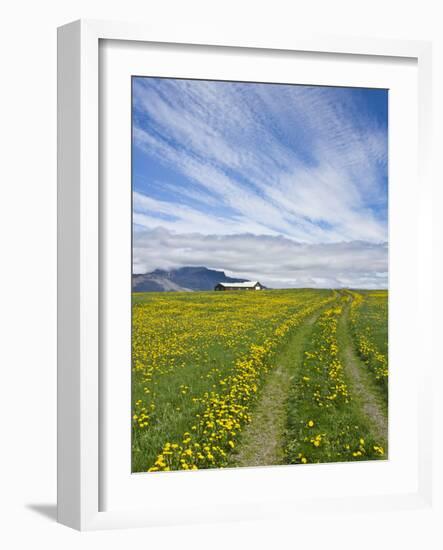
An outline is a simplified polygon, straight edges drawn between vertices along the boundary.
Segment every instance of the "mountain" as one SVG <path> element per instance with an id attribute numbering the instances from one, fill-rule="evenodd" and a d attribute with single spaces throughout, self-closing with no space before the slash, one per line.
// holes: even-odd
<path id="1" fill-rule="evenodd" d="M 132 287 L 134 292 L 143 292 L 152 291 L 156 292 L 169 291 L 182 291 L 213 290 L 216 284 L 220 282 L 243 282 L 247 279 L 232 278 L 225 275 L 224 271 L 213 270 L 205 267 L 184 267 L 168 271 L 158 269 L 149 273 L 143 274 L 134 274 L 132 277 Z"/>

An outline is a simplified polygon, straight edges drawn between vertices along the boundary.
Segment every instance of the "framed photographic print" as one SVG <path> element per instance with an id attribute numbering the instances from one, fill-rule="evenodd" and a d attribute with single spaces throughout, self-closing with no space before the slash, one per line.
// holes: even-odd
<path id="1" fill-rule="evenodd" d="M 334 503 L 344 508 L 428 506 L 431 492 L 428 376 L 432 358 L 416 367 L 427 337 L 417 322 L 424 311 L 428 260 L 420 246 L 428 234 L 427 218 L 430 50 L 428 43 L 301 37 L 274 40 L 172 36 L 161 36 L 142 26 L 90 21 L 73 23 L 59 29 L 59 515 L 59 522 L 82 529 L 278 516 Z"/>
<path id="2" fill-rule="evenodd" d="M 298 464 L 386 459 L 388 455 L 388 90 L 380 89 L 144 77 L 132 76 L 133 297 L 132 302 L 132 473 L 209 468 Z"/>

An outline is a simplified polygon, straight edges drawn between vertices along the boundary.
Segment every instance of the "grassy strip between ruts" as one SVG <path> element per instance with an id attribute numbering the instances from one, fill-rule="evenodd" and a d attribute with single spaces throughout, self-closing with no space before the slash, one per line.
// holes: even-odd
<path id="1" fill-rule="evenodd" d="M 339 320 L 349 296 L 342 296 L 340 303 L 329 308 L 320 317 L 313 330 L 311 340 L 305 352 L 305 357 L 301 367 L 296 373 L 288 400 L 288 416 L 286 454 L 286 463 L 316 463 L 353 461 L 385 458 L 385 451 L 381 444 L 371 436 L 370 424 L 357 403 L 353 402 L 350 394 L 337 340 L 337 329 Z"/>

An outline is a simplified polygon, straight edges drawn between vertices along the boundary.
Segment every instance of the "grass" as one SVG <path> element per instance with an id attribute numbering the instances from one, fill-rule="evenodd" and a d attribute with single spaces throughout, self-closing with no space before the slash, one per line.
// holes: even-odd
<path id="1" fill-rule="evenodd" d="M 386 295 L 379 292 L 337 292 L 329 290 L 294 290 L 254 292 L 138 293 L 133 295 L 132 468 L 133 472 L 287 463 L 323 462 L 385 458 L 385 441 L 374 420 L 379 411 L 374 390 L 381 391 L 368 364 L 358 357 L 357 328 L 372 326 L 371 341 L 376 350 L 387 350 L 387 331 L 383 332 Z M 386 425 L 386 417 L 379 414 L 382 427 Z"/>
<path id="2" fill-rule="evenodd" d="M 268 376 L 252 416 L 252 422 L 246 426 L 241 437 L 239 448 L 231 455 L 229 466 L 259 466 L 284 464 L 286 460 L 284 449 L 285 442 L 288 402 L 288 390 L 297 371 L 301 366 L 303 359 L 303 354 L 315 322 L 323 309 L 319 309 L 310 317 L 305 322 L 279 351 L 275 358 L 275 368 Z"/>
<path id="3" fill-rule="evenodd" d="M 353 298 L 350 314 L 350 323 L 356 352 L 365 364 L 372 377 L 381 390 L 384 400 L 388 402 L 388 299 L 387 290 L 361 293 L 350 293 Z"/>
<path id="4" fill-rule="evenodd" d="M 309 304 L 314 304 L 332 296 L 332 291 L 293 290 L 288 291 L 225 293 L 204 292 L 198 293 L 151 293 L 133 294 L 133 425 L 132 466 L 134 472 L 145 471 L 151 468 L 167 442 L 180 444 L 189 438 L 183 434 L 195 432 L 212 393 L 218 395 L 225 391 L 226 380 L 235 370 L 237 360 L 248 356 L 252 348 L 274 339 L 276 329 Z"/>
<path id="5" fill-rule="evenodd" d="M 352 461 L 385 458 L 384 442 L 378 440 L 374 437 L 370 419 L 363 409 L 359 400 L 353 398 L 350 389 L 349 374 L 346 369 L 344 350 L 340 346 L 340 330 L 348 330 L 340 326 L 340 321 L 351 297 L 343 294 L 339 301 L 321 315 L 312 332 L 302 365 L 298 370 L 289 394 L 286 453 L 288 463 L 319 463 Z"/>

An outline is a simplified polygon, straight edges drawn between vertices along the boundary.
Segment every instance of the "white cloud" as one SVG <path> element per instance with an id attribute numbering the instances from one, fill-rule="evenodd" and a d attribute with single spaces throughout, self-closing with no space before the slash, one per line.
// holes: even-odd
<path id="1" fill-rule="evenodd" d="M 147 228 L 154 228 L 161 227 L 175 232 L 186 233 L 197 231 L 210 234 L 234 234 L 243 232 L 261 234 L 278 234 L 263 225 L 249 218 L 238 215 L 231 218 L 221 217 L 200 211 L 185 205 L 154 199 L 135 192 L 133 196 L 133 220 L 135 224 Z"/>
<path id="2" fill-rule="evenodd" d="M 229 235 L 201 234 L 197 233 L 177 234 L 162 228 L 140 229 L 136 232 L 134 251 L 134 272 L 141 273 L 152 271 L 157 268 L 170 269 L 191 265 L 224 270 L 231 275 L 259 280 L 264 284 L 275 288 L 294 287 L 334 287 L 383 288 L 387 286 L 388 253 L 386 244 L 376 244 L 359 241 L 323 244 L 301 244 L 281 236 L 243 234 Z"/>
<path id="3" fill-rule="evenodd" d="M 387 136 L 370 118 L 362 123 L 351 100 L 345 104 L 335 100 L 331 90 L 318 87 L 278 87 L 278 102 L 274 86 L 251 86 L 227 85 L 223 83 L 144 79 L 137 82 L 134 93 L 135 103 L 141 115 L 134 128 L 134 143 L 188 179 L 208 196 L 215 196 L 221 205 L 234 211 L 237 217 L 246 218 L 258 225 L 304 242 L 318 242 L 362 239 L 372 242 L 379 242 L 387 239 L 387 221 L 375 215 L 368 203 L 386 200 L 386 192 L 380 188 L 379 168 L 386 164 Z M 296 146 L 285 136 L 279 136 L 283 126 L 296 134 L 298 140 Z M 183 196 L 189 196 L 189 189 L 183 186 Z M 310 162 L 306 162 L 306 155 L 310 156 Z"/>

